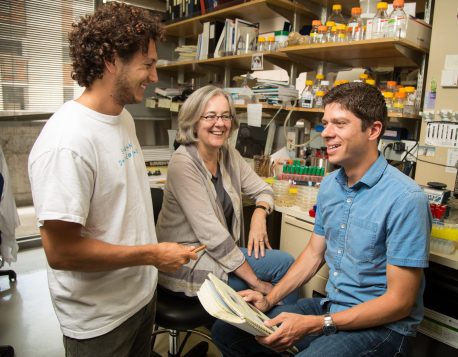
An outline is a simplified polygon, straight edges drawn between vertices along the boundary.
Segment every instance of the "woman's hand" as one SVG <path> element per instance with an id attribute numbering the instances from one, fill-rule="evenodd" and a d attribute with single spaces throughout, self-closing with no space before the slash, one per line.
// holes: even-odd
<path id="1" fill-rule="evenodd" d="M 268 240 L 266 224 L 266 212 L 262 209 L 258 208 L 254 210 L 251 221 L 248 241 L 247 248 L 248 255 L 250 256 L 254 250 L 255 258 L 258 259 L 260 254 L 260 256 L 264 257 L 266 248 L 272 249 Z"/>

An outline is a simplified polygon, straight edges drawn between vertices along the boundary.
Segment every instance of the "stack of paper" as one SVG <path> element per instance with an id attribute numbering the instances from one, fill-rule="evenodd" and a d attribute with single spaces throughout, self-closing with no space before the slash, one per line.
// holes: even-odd
<path id="1" fill-rule="evenodd" d="M 197 50 L 197 46 L 195 45 L 185 45 L 181 46 L 178 46 L 174 51 L 178 53 L 178 56 L 177 61 L 188 61 L 195 60 L 196 58 Z"/>

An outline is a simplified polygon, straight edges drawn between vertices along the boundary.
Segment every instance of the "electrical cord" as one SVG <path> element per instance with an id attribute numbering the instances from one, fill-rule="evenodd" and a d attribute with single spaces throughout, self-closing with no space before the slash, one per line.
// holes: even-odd
<path id="1" fill-rule="evenodd" d="M 436 163 L 421 159 L 417 158 L 417 161 L 421 161 L 422 162 L 427 163 L 438 166 L 449 168 L 456 168 L 456 166 L 452 166 Z"/>

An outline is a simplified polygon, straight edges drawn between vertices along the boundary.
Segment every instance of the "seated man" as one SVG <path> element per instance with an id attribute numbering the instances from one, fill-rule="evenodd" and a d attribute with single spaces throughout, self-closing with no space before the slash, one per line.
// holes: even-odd
<path id="1" fill-rule="evenodd" d="M 266 296 L 249 290 L 240 293 L 262 311 L 268 311 L 289 292 L 310 280 L 325 261 L 330 269 L 325 298 L 300 299 L 295 305 L 276 306 L 269 314 L 272 319 L 265 323 L 269 326 L 279 325 L 278 329 L 268 337 L 254 337 L 220 321 L 215 322 L 212 332 L 215 341 L 225 356 L 262 356 L 275 355 L 294 345 L 300 350 L 298 356 L 404 356 L 409 348 L 409 336 L 414 336 L 418 325 L 423 317 L 423 304 L 422 297 L 424 286 L 423 268 L 428 266 L 428 247 L 431 218 L 427 197 L 415 182 L 390 165 L 376 147 L 385 129 L 387 111 L 383 96 L 375 87 L 361 83 L 347 83 L 334 88 L 325 97 L 325 111 L 322 121 L 325 127 L 322 136 L 325 140 L 330 163 L 342 166 L 323 180 L 318 197 L 315 227 L 310 242 L 284 277 Z"/>

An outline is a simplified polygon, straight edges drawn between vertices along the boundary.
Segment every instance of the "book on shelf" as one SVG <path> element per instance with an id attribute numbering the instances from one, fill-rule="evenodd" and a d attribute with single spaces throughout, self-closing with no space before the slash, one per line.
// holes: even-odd
<path id="1" fill-rule="evenodd" d="M 218 20 L 215 20 L 210 22 L 209 35 L 208 56 L 209 58 L 213 58 L 215 53 L 216 47 L 220 37 L 222 36 L 222 33 L 226 23 Z"/>
<path id="2" fill-rule="evenodd" d="M 155 91 L 156 94 L 158 94 L 163 97 L 172 98 L 176 96 L 178 96 L 182 94 L 182 90 L 181 90 L 177 88 L 165 88 L 155 87 L 154 91 Z"/>
<path id="3" fill-rule="evenodd" d="M 251 49 L 251 51 L 255 50 L 257 38 L 259 27 L 259 23 L 253 23 L 236 17 L 234 24 L 234 40 L 232 44 L 232 48 L 231 49 L 234 54 L 238 54 L 238 49 L 239 43 L 242 45 L 243 49 Z M 249 39 L 246 38 L 248 33 L 247 30 L 250 29 L 254 30 L 250 32 Z"/>
<path id="4" fill-rule="evenodd" d="M 209 314 L 249 333 L 255 336 L 267 336 L 275 331 L 278 327 L 269 327 L 264 324 L 264 321 L 271 319 L 255 307 L 243 300 L 243 298 L 228 285 L 211 273 L 209 273 L 208 277 L 202 285 L 197 293 L 198 298 L 202 305 Z M 297 353 L 297 349 L 294 347 L 288 351 L 292 353 Z"/>

